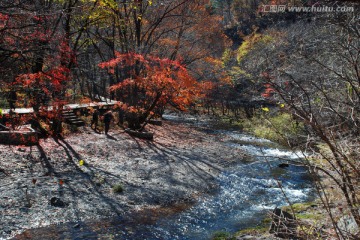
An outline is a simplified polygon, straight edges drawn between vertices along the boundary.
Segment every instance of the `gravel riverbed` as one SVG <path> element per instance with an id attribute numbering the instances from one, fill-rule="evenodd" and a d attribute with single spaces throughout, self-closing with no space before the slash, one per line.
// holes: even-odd
<path id="1" fill-rule="evenodd" d="M 22 232 L 27 229 L 41 227 L 63 222 L 72 222 L 126 215 L 136 212 L 140 213 L 147 209 L 164 209 L 184 203 L 191 205 L 199 195 L 213 192 L 217 188 L 214 178 L 225 168 L 244 159 L 244 155 L 240 150 L 225 146 L 221 135 L 214 135 L 198 128 L 193 128 L 181 123 L 164 121 L 162 126 L 149 126 L 150 131 L 155 132 L 154 141 L 147 141 L 134 138 L 128 135 L 121 129 L 112 129 L 109 137 L 103 134 L 96 133 L 88 127 L 81 128 L 78 133 L 74 133 L 59 140 L 49 138 L 41 140 L 39 145 L 30 147 L 0 145 L 0 239 L 8 239 Z M 122 188 L 122 192 L 118 193 L 114 192 L 114 186 Z"/>

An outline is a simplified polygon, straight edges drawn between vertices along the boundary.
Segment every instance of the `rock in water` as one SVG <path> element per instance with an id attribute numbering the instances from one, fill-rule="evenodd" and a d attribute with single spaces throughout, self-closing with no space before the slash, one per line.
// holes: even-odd
<path id="1" fill-rule="evenodd" d="M 289 167 L 289 164 L 287 163 L 282 163 L 277 166 L 280 168 L 285 168 Z"/>

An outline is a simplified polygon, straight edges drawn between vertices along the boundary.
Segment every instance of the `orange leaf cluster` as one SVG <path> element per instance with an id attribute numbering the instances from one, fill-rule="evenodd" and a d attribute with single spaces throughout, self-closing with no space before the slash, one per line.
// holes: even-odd
<path id="1" fill-rule="evenodd" d="M 123 109 L 129 112 L 145 112 L 155 103 L 157 107 L 162 107 L 169 103 L 181 109 L 185 109 L 190 104 L 194 97 L 198 95 L 198 84 L 194 78 L 190 76 L 186 68 L 179 61 L 175 61 L 165 58 L 160 58 L 152 56 L 145 56 L 134 53 L 127 53 L 123 54 L 117 53 L 116 58 L 106 62 L 98 64 L 100 68 L 107 69 L 110 73 L 114 73 L 116 68 L 120 71 L 125 71 L 129 77 L 110 87 L 110 91 L 117 92 L 121 95 L 120 99 L 124 101 Z M 126 96 L 129 100 L 133 95 L 141 93 L 136 102 L 127 101 Z"/>
<path id="2" fill-rule="evenodd" d="M 265 88 L 265 90 L 261 95 L 266 98 L 268 98 L 272 96 L 275 91 L 274 88 L 271 87 L 271 84 L 264 84 Z"/>
<path id="3" fill-rule="evenodd" d="M 53 90 L 57 91 L 61 90 L 63 82 L 69 80 L 69 76 L 70 70 L 67 68 L 63 66 L 58 66 L 54 68 L 45 72 L 22 74 L 17 77 L 16 80 L 15 84 L 19 84 L 25 87 L 41 87 L 44 92 L 48 94 Z"/>

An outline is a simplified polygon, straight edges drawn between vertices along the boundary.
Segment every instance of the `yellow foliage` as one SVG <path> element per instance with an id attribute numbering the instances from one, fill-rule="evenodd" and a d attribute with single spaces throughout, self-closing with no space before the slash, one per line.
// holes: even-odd
<path id="1" fill-rule="evenodd" d="M 229 73 L 230 75 L 235 77 L 236 78 L 240 75 L 242 75 L 246 77 L 251 77 L 251 74 L 248 73 L 244 70 L 239 67 L 235 66 L 231 68 Z"/>
<path id="2" fill-rule="evenodd" d="M 241 45 L 238 50 L 237 59 L 238 62 L 240 63 L 240 62 L 244 56 L 246 56 L 251 48 L 250 41 L 249 43 L 246 39 Z"/>
<path id="3" fill-rule="evenodd" d="M 223 66 L 222 65 L 222 61 L 217 58 L 211 57 L 207 57 L 206 56 L 205 61 L 213 65 L 215 65 L 219 67 Z"/>
<path id="4" fill-rule="evenodd" d="M 222 59 L 223 65 L 224 67 L 231 61 L 232 57 L 232 50 L 228 48 L 224 50 L 224 52 L 221 59 Z"/>
<path id="5" fill-rule="evenodd" d="M 254 46 L 255 44 L 260 42 L 265 43 L 269 43 L 273 41 L 275 39 L 269 35 L 265 35 L 254 33 L 256 34 L 250 34 L 252 35 L 246 37 L 241 45 L 238 50 L 237 55 L 237 60 L 239 64 L 241 61 L 249 52 Z"/>
<path id="6" fill-rule="evenodd" d="M 118 6 L 115 0 L 100 0 L 99 5 L 100 3 L 100 6 L 110 7 L 112 9 L 116 9 Z"/>

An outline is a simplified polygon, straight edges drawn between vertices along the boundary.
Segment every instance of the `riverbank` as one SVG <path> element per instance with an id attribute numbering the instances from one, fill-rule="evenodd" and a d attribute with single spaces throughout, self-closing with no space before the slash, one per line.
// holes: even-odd
<path id="1" fill-rule="evenodd" d="M 217 187 L 214 178 L 225 168 L 235 163 L 243 160 L 243 154 L 241 150 L 228 147 L 221 143 L 222 137 L 178 123 L 173 123 L 165 121 L 162 127 L 158 126 L 151 126 L 151 131 L 155 132 L 154 141 L 150 142 L 133 138 L 128 135 L 121 130 L 110 130 L 110 137 L 96 133 L 87 127 L 80 129 L 78 133 L 71 134 L 64 139 L 55 139 L 49 138 L 40 141 L 40 145 L 32 147 L 18 146 L 0 146 L 0 199 L 1 213 L 0 238 L 9 238 L 27 229 L 41 227 L 64 222 L 72 222 L 126 215 L 148 209 L 168 208 L 172 206 L 180 206 L 185 207 L 195 202 L 198 196 L 215 191 Z M 41 239 L 40 235 L 35 239 Z"/>
<path id="2" fill-rule="evenodd" d="M 296 232 L 298 239 L 333 239 L 342 238 L 335 232 L 334 223 L 342 232 L 342 234 L 350 239 L 359 239 L 360 235 L 360 231 L 353 218 L 350 214 L 350 209 L 348 208 L 344 194 L 331 178 L 320 170 L 316 170 L 316 176 L 312 177 L 317 181 L 317 186 L 322 186 L 319 190 L 323 197 L 326 192 L 326 199 L 320 200 L 318 193 L 313 201 L 302 203 L 296 203 L 291 206 L 287 205 L 281 207 L 281 209 L 295 216 L 297 220 L 297 227 Z M 239 119 L 235 117 L 225 116 L 217 117 L 218 121 L 239 129 L 254 136 L 270 140 L 284 146 L 291 146 L 292 149 L 300 149 L 305 151 L 304 146 L 305 141 L 303 132 L 304 125 L 295 121 L 290 115 L 282 113 L 273 115 L 266 115 L 266 113 L 262 113 L 251 119 Z M 270 219 L 262 224 L 242 230 L 234 234 L 228 234 L 227 239 L 248 239 L 271 239 L 275 237 L 269 234 Z M 332 169 L 332 166 L 323 158 L 326 156 L 333 157 L 330 149 L 320 141 L 311 145 L 312 153 L 307 160 L 309 165 L 321 167 L 324 169 Z M 314 181 L 314 191 L 316 191 L 316 185 Z M 330 212 L 333 219 L 331 219 Z"/>

